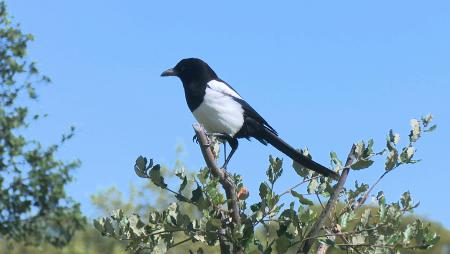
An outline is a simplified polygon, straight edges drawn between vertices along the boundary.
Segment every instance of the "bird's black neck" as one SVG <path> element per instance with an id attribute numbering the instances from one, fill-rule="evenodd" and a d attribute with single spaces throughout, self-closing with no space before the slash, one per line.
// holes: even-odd
<path id="1" fill-rule="evenodd" d="M 205 63 L 194 67 L 196 68 L 191 68 L 191 71 L 187 72 L 182 71 L 179 77 L 182 81 L 185 92 L 186 101 L 192 113 L 203 101 L 203 98 L 206 92 L 207 83 L 212 80 L 219 78 L 214 71 Z"/>
<path id="2" fill-rule="evenodd" d="M 183 82 L 183 85 L 185 93 L 185 97 L 189 108 L 192 113 L 203 101 L 204 96 L 206 92 L 207 82 L 191 82 L 187 83 Z"/>

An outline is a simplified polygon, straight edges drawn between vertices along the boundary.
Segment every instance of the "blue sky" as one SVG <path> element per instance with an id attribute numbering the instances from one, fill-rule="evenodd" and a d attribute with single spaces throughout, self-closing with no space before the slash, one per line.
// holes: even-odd
<path id="1" fill-rule="evenodd" d="M 67 160 L 79 157 L 84 165 L 76 171 L 76 182 L 70 186 L 69 193 L 81 202 L 87 215 L 93 215 L 95 211 L 89 203 L 89 196 L 97 191 L 113 185 L 123 191 L 127 191 L 130 181 L 140 185 L 145 180 L 135 177 L 132 167 L 137 156 L 145 155 L 171 167 L 175 164 L 177 144 L 186 148 L 180 157 L 192 171 L 204 165 L 196 145 L 190 141 L 194 133 L 190 125 L 195 122 L 187 107 L 179 80 L 159 77 L 160 73 L 185 57 L 200 57 L 206 61 L 271 123 L 285 140 L 297 147 L 309 147 L 317 160 L 326 164 L 330 150 L 336 151 L 341 158 L 346 156 L 352 142 L 373 137 L 378 148 L 383 146 L 386 134 L 391 127 L 402 135 L 402 140 L 406 142 L 410 119 L 432 112 L 439 127 L 435 133 L 428 135 L 417 144 L 419 158 L 424 159 L 421 163 L 393 171 L 376 189 L 384 190 L 389 200 L 397 200 L 403 191 L 410 190 L 415 200 L 421 201 L 418 214 L 450 226 L 450 218 L 448 198 L 450 174 L 447 161 L 450 136 L 450 15 L 450 3 L 446 1 L 337 1 L 322 3 L 315 1 L 287 1 L 277 4 L 260 1 L 213 3 L 206 1 L 127 1 L 36 1 L 16 0 L 7 2 L 10 10 L 25 31 L 34 34 L 36 39 L 29 51 L 32 58 L 38 61 L 41 71 L 52 78 L 53 84 L 40 90 L 40 100 L 34 106 L 37 111 L 48 113 L 50 117 L 31 128 L 32 136 L 50 143 L 59 141 L 59 135 L 73 125 L 77 127 L 77 136 L 64 147 L 59 156 Z M 257 196 L 258 185 L 265 177 L 268 154 L 280 155 L 274 148 L 243 140 L 228 169 L 241 173 L 253 196 Z M 371 183 L 383 172 L 380 160 L 371 170 L 350 173 L 349 185 L 356 181 Z M 285 173 L 278 185 L 283 190 L 299 181 L 286 159 Z"/>

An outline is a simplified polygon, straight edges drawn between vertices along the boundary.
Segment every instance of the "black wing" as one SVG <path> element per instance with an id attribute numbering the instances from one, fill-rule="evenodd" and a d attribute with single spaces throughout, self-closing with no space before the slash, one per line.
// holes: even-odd
<path id="1" fill-rule="evenodd" d="M 271 132 L 276 135 L 278 135 L 278 134 L 274 128 L 258 113 L 244 100 L 239 98 L 233 97 L 233 99 L 241 104 L 241 105 L 244 110 L 244 121 L 246 120 L 245 118 L 249 118 L 262 126 L 263 126 Z"/>

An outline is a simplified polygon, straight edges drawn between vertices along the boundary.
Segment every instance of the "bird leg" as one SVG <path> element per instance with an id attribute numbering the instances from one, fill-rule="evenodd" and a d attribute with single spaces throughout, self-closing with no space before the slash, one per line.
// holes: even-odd
<path id="1" fill-rule="evenodd" d="M 227 156 L 226 149 L 227 145 L 226 147 L 226 142 L 223 142 L 224 148 L 224 158 L 228 157 Z"/>
<path id="2" fill-rule="evenodd" d="M 221 133 L 207 133 L 207 136 L 210 137 L 215 137 L 221 140 L 224 144 L 224 155 L 225 155 L 224 159 L 225 159 L 224 163 L 222 167 L 224 169 L 226 169 L 227 165 L 234 153 L 238 146 L 238 140 L 227 134 Z M 230 145 L 231 149 L 231 151 L 229 155 L 227 157 L 226 150 L 226 143 L 227 143 Z"/>
<path id="3" fill-rule="evenodd" d="M 227 167 L 227 165 L 236 150 L 237 150 L 238 146 L 238 141 L 237 139 L 230 136 L 229 135 L 229 139 L 227 141 L 229 144 L 231 148 L 231 151 L 227 158 L 226 156 L 225 159 L 225 161 L 222 167 L 224 169 L 228 168 Z"/>

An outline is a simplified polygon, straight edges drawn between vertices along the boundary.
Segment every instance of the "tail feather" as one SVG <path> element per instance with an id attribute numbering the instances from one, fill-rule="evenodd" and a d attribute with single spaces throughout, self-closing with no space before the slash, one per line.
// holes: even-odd
<path id="1" fill-rule="evenodd" d="M 276 135 L 276 134 L 265 128 L 262 132 L 262 138 L 273 146 L 280 151 L 304 167 L 312 170 L 327 177 L 331 177 L 336 179 L 340 176 L 336 172 L 329 169 L 314 161 L 301 153 L 292 147 Z"/>

